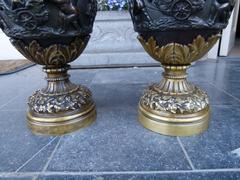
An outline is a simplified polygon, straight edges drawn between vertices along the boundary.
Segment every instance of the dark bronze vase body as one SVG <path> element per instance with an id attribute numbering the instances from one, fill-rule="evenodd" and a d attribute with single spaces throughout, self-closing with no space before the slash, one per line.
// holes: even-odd
<path id="1" fill-rule="evenodd" d="M 196 86 L 186 81 L 187 75 L 186 70 L 190 67 L 191 63 L 200 59 L 213 47 L 220 37 L 219 33 L 226 27 L 235 3 L 233 0 L 132 0 L 129 2 L 130 8 L 130 12 L 133 22 L 135 30 L 139 33 L 139 39 L 144 48 L 152 58 L 160 62 L 165 70 L 162 81 L 158 84 L 155 84 L 145 90 L 139 104 L 139 120 L 145 127 L 151 130 L 165 135 L 176 136 L 188 136 L 205 131 L 208 127 L 210 116 L 210 107 L 207 94 Z"/>
<path id="2" fill-rule="evenodd" d="M 6 35 L 10 37 L 12 43 L 16 48 L 20 52 L 29 60 L 44 66 L 44 70 L 47 74 L 47 87 L 34 93 L 29 99 L 28 125 L 33 132 L 38 134 L 57 135 L 68 133 L 91 124 L 96 117 L 96 112 L 95 105 L 92 99 L 91 92 L 85 87 L 80 85 L 76 85 L 70 82 L 67 72 L 69 68 L 68 64 L 80 56 L 86 47 L 92 31 L 97 9 L 97 2 L 94 0 L 0 0 L 0 26 Z"/>

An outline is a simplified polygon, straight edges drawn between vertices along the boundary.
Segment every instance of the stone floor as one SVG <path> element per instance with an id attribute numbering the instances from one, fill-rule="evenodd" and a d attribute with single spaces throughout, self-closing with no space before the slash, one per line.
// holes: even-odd
<path id="1" fill-rule="evenodd" d="M 113 180 L 149 180 L 180 180 L 236 180 L 240 178 L 240 59 L 220 59 L 216 61 L 208 61 L 196 63 L 190 71 L 189 80 L 207 90 L 210 96 L 212 107 L 212 117 L 210 129 L 203 134 L 191 137 L 168 137 L 157 134 L 143 128 L 137 121 L 137 107 L 139 98 L 144 88 L 152 82 L 160 81 L 162 71 L 161 67 L 146 68 L 107 69 L 89 70 L 74 70 L 70 72 L 73 82 L 86 85 L 92 90 L 98 109 L 98 117 L 96 122 L 87 128 L 71 134 L 60 137 L 53 137 L 35 136 L 28 131 L 25 120 L 26 102 L 27 97 L 36 89 L 41 87 L 45 84 L 40 66 L 36 66 L 14 74 L 0 77 L 0 179 L 37 179 L 42 180 L 46 179 Z"/>
<path id="2" fill-rule="evenodd" d="M 237 38 L 235 42 L 235 45 L 231 51 L 229 55 L 231 57 L 240 57 L 240 38 Z"/>

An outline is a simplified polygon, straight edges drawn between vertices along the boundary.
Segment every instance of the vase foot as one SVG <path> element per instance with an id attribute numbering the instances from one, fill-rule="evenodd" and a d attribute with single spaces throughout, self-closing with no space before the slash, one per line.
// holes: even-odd
<path id="1" fill-rule="evenodd" d="M 35 134 L 40 135 L 61 135 L 73 132 L 80 129 L 84 128 L 92 124 L 95 120 L 97 115 L 95 105 L 93 104 L 86 107 L 83 111 L 71 112 L 72 113 L 58 114 L 49 116 L 48 117 L 43 115 L 38 115 L 29 111 L 27 115 L 29 129 Z"/>
<path id="2" fill-rule="evenodd" d="M 155 113 L 152 111 L 145 109 L 144 106 L 139 105 L 139 120 L 142 125 L 146 128 L 150 130 L 164 135 L 171 136 L 190 136 L 194 135 L 199 134 L 207 130 L 208 128 L 210 116 L 210 108 L 208 107 L 205 109 L 199 112 L 195 113 L 182 115 L 180 114 L 173 115 L 165 112 L 161 112 Z"/>
<path id="3" fill-rule="evenodd" d="M 173 136 L 189 136 L 201 133 L 208 129 L 209 122 L 210 118 L 210 107 L 208 97 L 206 93 L 197 87 L 188 83 L 183 81 L 180 84 L 184 84 L 185 87 L 189 87 L 184 90 L 184 88 L 180 86 L 173 86 L 175 90 L 179 87 L 178 93 L 173 93 L 169 92 L 169 88 L 171 89 L 168 83 L 162 83 L 165 82 L 169 82 L 170 80 L 165 78 L 160 84 L 155 84 L 149 87 L 144 93 L 140 101 L 139 106 L 139 120 L 144 127 L 153 131 L 164 135 Z M 184 93 L 179 93 L 180 90 L 186 92 Z M 164 86 L 163 84 L 167 84 L 168 87 Z M 176 84 L 175 80 L 172 84 Z M 168 88 L 168 91 L 163 91 Z"/>
<path id="4" fill-rule="evenodd" d="M 41 90 L 36 91 L 29 99 L 28 103 L 29 107 L 29 111 L 27 115 L 29 129 L 35 134 L 50 135 L 60 135 L 72 132 L 87 126 L 91 124 L 96 118 L 96 109 L 95 104 L 92 98 L 92 93 L 87 87 L 80 85 L 73 84 L 69 79 L 69 75 L 67 73 L 69 66 L 67 66 L 60 68 L 44 68 L 44 70 L 47 74 L 47 86 Z"/>

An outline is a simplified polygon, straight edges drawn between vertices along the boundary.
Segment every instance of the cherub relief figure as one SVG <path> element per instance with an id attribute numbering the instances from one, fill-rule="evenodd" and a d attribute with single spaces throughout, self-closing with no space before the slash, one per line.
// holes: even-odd
<path id="1" fill-rule="evenodd" d="M 234 6 L 234 0 L 228 1 L 230 0 L 215 0 L 213 3 L 211 11 L 211 17 L 209 21 L 209 24 L 213 25 L 213 24 L 218 22 L 221 21 L 219 22 L 223 22 L 225 23 L 229 19 L 230 13 L 232 10 Z"/>
<path id="2" fill-rule="evenodd" d="M 21 0 L 13 0 L 12 3 L 12 9 L 22 8 L 20 7 L 30 8 L 40 3 L 48 3 L 46 2 L 52 3 L 59 8 L 60 14 L 59 12 L 60 18 L 60 23 L 63 27 L 63 31 L 65 31 L 69 25 L 73 25 L 76 29 L 79 26 L 77 22 L 77 20 L 79 13 L 76 7 L 73 5 L 72 0 L 29 0 L 25 1 Z"/>
<path id="3" fill-rule="evenodd" d="M 132 0 L 131 4 L 132 4 L 133 7 L 131 8 L 133 11 L 131 13 L 135 19 L 136 22 L 141 22 L 145 20 L 150 20 L 151 22 L 151 19 L 147 13 L 147 11 L 145 9 L 146 7 L 143 1 L 144 0 Z"/>
<path id="4" fill-rule="evenodd" d="M 132 13 L 137 14 L 144 8 L 144 5 L 142 1 L 143 0 L 133 0 L 133 10 L 134 12 Z"/>
<path id="5" fill-rule="evenodd" d="M 63 27 L 64 32 L 70 24 L 77 28 L 79 27 L 77 18 L 78 18 L 79 13 L 77 9 L 73 4 L 71 0 L 45 0 L 55 4 L 59 9 L 60 11 L 60 16 L 61 18 L 60 23 L 62 23 Z"/>
<path id="6" fill-rule="evenodd" d="M 23 4 L 22 0 L 13 0 L 12 3 L 12 9 L 15 9 L 21 7 Z"/>
<path id="7" fill-rule="evenodd" d="M 64 33 L 68 30 L 80 30 L 83 26 L 87 26 L 87 22 L 91 24 L 93 20 L 90 19 L 90 17 L 95 17 L 94 13 L 96 8 L 96 4 L 95 4 L 89 0 L 0 0 L 0 9 L 1 7 L 1 2 L 3 5 L 3 7 L 9 7 L 9 11 L 17 11 L 13 16 L 22 16 L 24 23 L 28 25 L 30 20 L 35 24 L 30 29 L 32 30 L 39 25 L 43 25 L 39 23 L 44 19 L 44 23 L 48 23 L 48 19 L 52 14 L 46 6 L 50 5 L 57 8 L 58 16 L 57 20 L 59 21 L 56 23 L 58 33 Z M 85 19 L 84 16 L 89 16 Z M 21 19 L 18 17 L 18 20 Z"/>
<path id="8" fill-rule="evenodd" d="M 12 11 L 13 10 L 20 8 L 28 8 L 32 7 L 36 5 L 40 5 L 38 4 L 43 3 L 43 0 L 30 0 L 26 1 L 22 0 L 13 0 L 9 2 L 8 1 L 8 5 L 10 3 Z M 10 0 L 4 0 L 5 2 Z"/>

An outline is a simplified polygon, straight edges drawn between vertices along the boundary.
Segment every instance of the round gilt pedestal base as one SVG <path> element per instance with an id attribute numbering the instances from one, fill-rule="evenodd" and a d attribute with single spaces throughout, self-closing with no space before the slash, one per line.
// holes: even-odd
<path id="1" fill-rule="evenodd" d="M 93 104 L 88 104 L 80 110 L 76 111 L 70 112 L 51 114 L 40 114 L 29 111 L 27 115 L 29 129 L 35 134 L 42 135 L 61 135 L 73 132 L 82 128 L 84 128 L 92 124 L 95 120 L 97 115 L 95 105 Z"/>
<path id="2" fill-rule="evenodd" d="M 197 87 L 187 82 L 186 79 L 187 75 L 186 70 L 189 66 L 164 66 L 165 70 L 164 77 L 160 84 L 155 84 L 149 87 L 144 93 L 140 101 L 139 106 L 139 120 L 143 126 L 153 131 L 164 135 L 175 136 L 189 136 L 201 133 L 209 128 L 208 127 L 210 116 L 210 109 L 208 97 L 206 93 Z"/>
<path id="3" fill-rule="evenodd" d="M 164 135 L 173 136 L 189 136 L 202 133 L 203 132 L 208 129 L 209 122 L 210 116 L 210 108 L 208 107 L 201 111 L 196 113 L 182 114 L 176 114 L 174 115 L 170 113 L 164 112 L 166 111 L 158 112 L 145 107 L 144 105 L 140 104 L 139 107 L 139 120 L 142 125 L 146 128 L 153 131 Z"/>
<path id="4" fill-rule="evenodd" d="M 27 115 L 28 125 L 31 130 L 34 134 L 55 135 L 60 135 L 72 132 L 89 125 L 96 119 L 96 109 L 92 97 L 90 90 L 83 86 L 74 84 L 69 81 L 69 76 L 67 73 L 68 65 L 67 67 L 56 69 L 44 69 L 48 76 L 46 77 L 48 83 L 47 87 L 34 93 L 29 99 L 29 111 Z"/>
<path id="5" fill-rule="evenodd" d="M 139 120 L 144 127 L 153 131 L 164 135 L 173 136 L 189 136 L 202 133 L 204 131 L 208 129 L 209 120 L 210 112 L 209 107 L 204 110 L 197 113 L 191 114 L 177 115 L 173 116 L 164 112 L 160 113 L 155 112 L 151 112 L 140 105 L 139 110 Z"/>
<path id="6" fill-rule="evenodd" d="M 63 114 L 64 115 L 59 114 L 58 116 L 62 116 L 60 117 L 42 117 L 35 114 L 31 112 L 28 112 L 27 116 L 28 120 L 28 126 L 30 129 L 34 134 L 47 135 L 61 135 L 76 131 L 82 128 L 89 126 L 96 118 L 97 113 L 94 105 L 92 105 L 88 107 L 87 106 L 85 111 L 81 112 L 76 112 L 68 114 L 69 115 Z"/>

